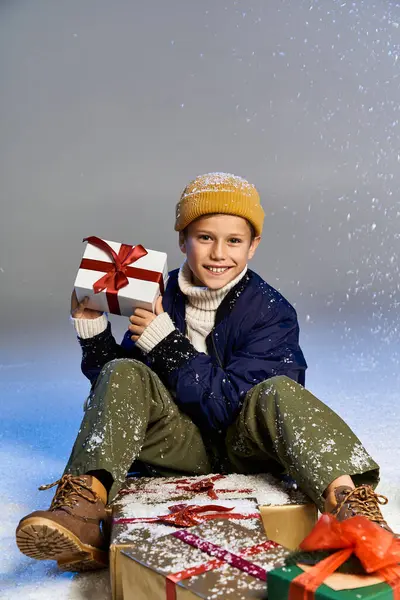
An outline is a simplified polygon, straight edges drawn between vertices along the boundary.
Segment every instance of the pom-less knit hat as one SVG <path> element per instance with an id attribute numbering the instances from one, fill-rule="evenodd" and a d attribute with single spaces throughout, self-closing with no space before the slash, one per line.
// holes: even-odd
<path id="1" fill-rule="evenodd" d="M 254 227 L 256 236 L 260 235 L 262 231 L 264 218 L 264 211 L 260 203 L 260 198 L 255 186 L 239 176 L 225 173 L 209 173 L 198 177 L 186 186 L 176 207 L 176 214 L 175 231 L 182 231 L 194 220 L 204 215 L 218 213 L 240 216 L 248 220 Z"/>

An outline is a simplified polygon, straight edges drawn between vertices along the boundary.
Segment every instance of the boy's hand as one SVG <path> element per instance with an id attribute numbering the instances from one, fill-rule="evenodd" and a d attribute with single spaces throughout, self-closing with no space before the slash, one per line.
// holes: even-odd
<path id="1" fill-rule="evenodd" d="M 135 343 L 142 334 L 146 328 L 159 314 L 164 313 L 162 302 L 162 297 L 160 296 L 157 300 L 155 307 L 155 313 L 146 310 L 141 308 L 137 308 L 129 319 L 131 323 L 128 328 L 134 334 L 130 337 Z"/>
<path id="2" fill-rule="evenodd" d="M 99 317 L 103 314 L 101 311 L 94 310 L 92 309 L 86 308 L 89 298 L 85 297 L 82 302 L 79 303 L 74 289 L 71 296 L 71 317 L 78 319 L 95 319 Z"/>

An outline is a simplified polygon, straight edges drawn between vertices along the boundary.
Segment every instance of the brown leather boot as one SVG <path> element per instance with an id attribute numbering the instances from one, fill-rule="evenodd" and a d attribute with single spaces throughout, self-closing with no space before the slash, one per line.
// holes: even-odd
<path id="1" fill-rule="evenodd" d="M 106 510 L 107 493 L 103 485 L 95 478 L 89 475 L 75 476 L 67 474 L 54 483 L 40 487 L 39 489 L 48 489 L 58 484 L 57 490 L 49 509 L 45 511 L 36 511 L 28 515 L 20 521 L 16 531 L 16 541 L 21 552 L 30 557 L 40 560 L 56 560 L 61 569 L 69 571 L 84 571 L 102 568 L 108 566 L 109 515 Z"/>
<path id="2" fill-rule="evenodd" d="M 362 485 L 353 489 L 347 486 L 338 486 L 331 492 L 327 496 L 325 500 L 325 512 L 331 513 L 340 521 L 350 518 L 357 515 L 361 515 L 376 523 L 391 533 L 394 533 L 383 517 L 379 505 L 385 505 L 389 501 L 386 497 L 375 493 L 371 486 L 366 485 Z"/>

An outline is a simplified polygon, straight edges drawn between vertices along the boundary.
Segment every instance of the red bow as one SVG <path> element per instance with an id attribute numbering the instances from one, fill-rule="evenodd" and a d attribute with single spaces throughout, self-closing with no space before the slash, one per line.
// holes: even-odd
<path id="1" fill-rule="evenodd" d="M 180 504 L 169 507 L 169 510 L 173 511 L 171 514 L 159 517 L 160 521 L 165 523 L 183 527 L 189 527 L 200 524 L 205 520 L 213 518 L 226 516 L 222 514 L 215 514 L 215 513 L 224 513 L 232 511 L 233 507 L 229 508 L 217 505 L 207 505 L 201 506 L 193 505 Z M 214 510 L 214 514 L 209 515 L 201 515 L 201 513 L 209 512 Z"/>
<path id="2" fill-rule="evenodd" d="M 83 258 L 80 265 L 80 269 L 85 269 L 106 272 L 100 279 L 93 284 L 93 289 L 96 294 L 106 289 L 107 302 L 110 312 L 114 314 L 121 314 L 118 299 L 118 291 L 129 284 L 128 276 L 146 281 L 157 283 L 160 287 L 161 295 L 164 291 L 164 285 L 163 274 L 146 269 L 128 266 L 149 253 L 142 245 L 131 246 L 126 244 L 121 244 L 118 254 L 103 240 L 95 236 L 91 236 L 83 239 L 111 256 L 112 262 Z"/>
<path id="3" fill-rule="evenodd" d="M 141 522 L 148 523 L 155 522 L 159 522 L 182 527 L 189 527 L 200 524 L 206 521 L 217 518 L 240 519 L 251 519 L 260 517 L 259 513 L 252 513 L 246 514 L 236 513 L 232 513 L 233 507 L 230 508 L 218 505 L 196 505 L 179 504 L 168 507 L 171 513 L 167 515 L 162 515 L 154 517 L 119 518 L 113 519 L 114 524 L 123 524 Z M 211 514 L 201 514 L 207 512 Z"/>
<path id="4" fill-rule="evenodd" d="M 176 490 L 199 492 L 206 492 L 209 497 L 213 499 L 219 498 L 214 490 L 214 482 L 224 477 L 225 476 L 220 474 L 212 477 L 207 477 L 198 481 L 191 483 L 188 479 L 176 480 Z"/>
<path id="5" fill-rule="evenodd" d="M 120 289 L 128 285 L 129 281 L 125 273 L 128 266 L 142 257 L 148 254 L 145 248 L 141 245 L 132 246 L 125 244 L 121 244 L 118 254 L 103 240 L 95 236 L 90 236 L 83 240 L 101 249 L 109 255 L 112 259 L 112 263 L 109 264 L 109 270 L 106 274 L 93 284 L 93 288 L 96 294 L 106 289 L 112 292 L 116 292 Z"/>
<path id="6" fill-rule="evenodd" d="M 353 554 L 358 558 L 367 573 L 372 573 L 383 578 L 393 588 L 393 600 L 400 600 L 400 540 L 396 539 L 394 535 L 373 522 L 362 516 L 356 516 L 341 522 L 331 515 L 325 513 L 320 519 L 312 531 L 301 543 L 300 548 L 306 551 L 336 549 L 338 551 L 294 579 L 291 584 L 289 596 L 289 600 L 314 600 L 314 593 L 327 577 L 333 573 Z"/>

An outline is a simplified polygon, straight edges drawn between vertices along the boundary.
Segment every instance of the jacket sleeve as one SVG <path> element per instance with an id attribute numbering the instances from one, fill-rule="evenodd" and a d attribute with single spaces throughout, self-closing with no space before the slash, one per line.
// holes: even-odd
<path id="1" fill-rule="evenodd" d="M 90 381 L 93 386 L 102 368 L 110 361 L 119 358 L 130 358 L 142 361 L 144 360 L 144 356 L 140 350 L 133 344 L 129 347 L 117 344 L 111 332 L 111 326 L 109 322 L 106 330 L 99 334 L 93 337 L 85 339 L 78 338 L 82 349 L 82 357 L 81 368 L 83 373 Z"/>
<path id="2" fill-rule="evenodd" d="M 243 403 L 246 393 L 257 384 L 274 376 L 285 375 L 300 383 L 304 384 L 305 361 L 298 343 L 299 330 L 296 313 L 291 305 L 280 306 L 267 320 L 264 315 L 253 326 L 244 338 L 232 352 L 229 363 L 222 368 L 213 357 L 197 351 L 186 337 L 177 330 L 170 334 L 149 353 L 152 368 L 161 378 L 169 389 L 175 391 L 175 402 L 199 427 L 219 431 L 226 429 L 235 419 Z"/>

